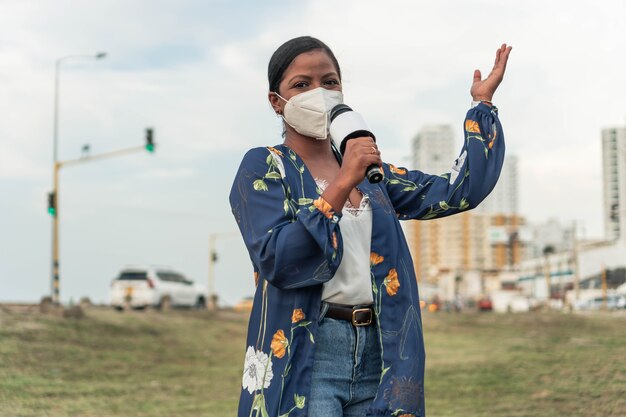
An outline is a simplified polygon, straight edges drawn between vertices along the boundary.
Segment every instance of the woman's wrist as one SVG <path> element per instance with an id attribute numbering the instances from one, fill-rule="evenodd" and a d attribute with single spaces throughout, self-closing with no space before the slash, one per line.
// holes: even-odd
<path id="1" fill-rule="evenodd" d="M 348 184 L 339 177 L 336 180 L 329 184 L 321 195 L 322 198 L 331 205 L 336 213 L 341 213 L 343 207 L 353 187 Z"/>
<path id="2" fill-rule="evenodd" d="M 483 103 L 491 107 L 493 106 L 491 99 L 482 98 L 478 97 L 473 97 L 472 102 L 472 107 L 474 107 L 481 103 Z"/>

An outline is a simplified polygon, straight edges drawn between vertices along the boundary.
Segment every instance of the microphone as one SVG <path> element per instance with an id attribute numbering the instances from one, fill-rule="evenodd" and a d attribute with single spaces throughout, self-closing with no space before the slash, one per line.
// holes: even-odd
<path id="1" fill-rule="evenodd" d="M 340 147 L 340 152 L 343 157 L 346 145 L 348 140 L 360 137 L 371 137 L 376 141 L 374 134 L 368 128 L 364 120 L 360 114 L 354 111 L 348 106 L 344 104 L 337 104 L 330 112 L 330 123 L 329 132 L 332 139 L 341 142 Z M 373 164 L 366 168 L 366 176 L 370 183 L 377 183 L 383 180 L 384 175 L 382 169 L 378 166 Z"/>

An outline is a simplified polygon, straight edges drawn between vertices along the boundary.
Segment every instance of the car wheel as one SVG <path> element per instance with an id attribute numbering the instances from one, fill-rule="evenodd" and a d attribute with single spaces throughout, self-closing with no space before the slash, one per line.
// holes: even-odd
<path id="1" fill-rule="evenodd" d="M 170 311 L 172 308 L 171 298 L 168 296 L 164 296 L 161 300 L 159 304 L 159 310 L 164 311 Z"/>
<path id="2" fill-rule="evenodd" d="M 197 309 L 205 309 L 206 307 L 206 300 L 203 296 L 199 297 L 198 298 L 195 305 L 196 310 Z"/>

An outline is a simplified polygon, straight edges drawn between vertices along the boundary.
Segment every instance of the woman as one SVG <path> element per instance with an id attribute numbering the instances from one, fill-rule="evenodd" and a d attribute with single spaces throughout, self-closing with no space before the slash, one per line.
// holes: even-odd
<path id="1" fill-rule="evenodd" d="M 340 68 L 334 54 L 324 43 L 309 36 L 292 39 L 277 49 L 268 64 L 269 101 L 276 114 L 284 119 L 284 144 L 252 149 L 245 155 L 234 182 L 230 197 L 232 209 L 251 257 L 257 287 L 249 325 L 239 416 L 325 417 L 346 416 L 424 416 L 424 350 L 417 283 L 411 257 L 398 219 L 437 219 L 477 206 L 495 186 L 504 158 L 504 140 L 496 109 L 490 101 L 502 78 L 511 48 L 504 45 L 498 49 L 493 71 L 484 81 L 476 70 L 471 90 L 474 102 L 465 119 L 465 143 L 449 175 L 429 175 L 383 163 L 376 143 L 369 136 L 348 140 L 343 157 L 336 152 L 328 136 L 328 111 L 343 101 Z M 372 185 L 364 177 L 367 168 L 373 164 L 383 168 L 384 181 Z"/>

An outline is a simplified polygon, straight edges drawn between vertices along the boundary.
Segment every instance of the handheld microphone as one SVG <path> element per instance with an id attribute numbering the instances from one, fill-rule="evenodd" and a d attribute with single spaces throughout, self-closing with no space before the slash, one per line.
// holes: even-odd
<path id="1" fill-rule="evenodd" d="M 344 104 L 337 104 L 330 112 L 330 123 L 329 132 L 332 139 L 341 142 L 340 147 L 340 154 L 344 155 L 346 144 L 348 140 L 360 137 L 371 137 L 376 141 L 374 134 L 368 128 L 364 120 L 360 114 L 354 111 L 348 106 Z M 378 166 L 373 164 L 366 168 L 366 176 L 370 183 L 378 183 L 383 179 L 384 175 L 382 169 Z"/>

